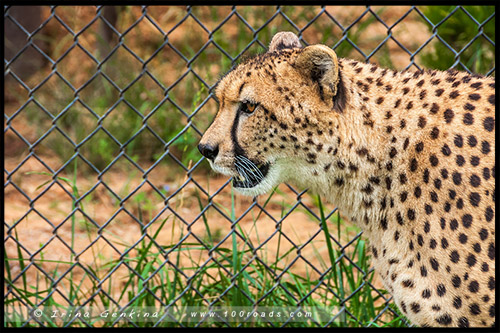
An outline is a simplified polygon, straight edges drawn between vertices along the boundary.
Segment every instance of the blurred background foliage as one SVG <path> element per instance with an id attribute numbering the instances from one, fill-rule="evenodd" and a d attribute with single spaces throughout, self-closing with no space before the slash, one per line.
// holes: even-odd
<path id="1" fill-rule="evenodd" d="M 495 31 L 494 6 L 467 6 L 457 9 L 453 6 L 417 6 L 418 11 L 409 7 L 345 7 L 285 6 L 277 10 L 272 6 L 244 6 L 234 9 L 223 6 L 167 7 L 150 6 L 145 10 L 137 6 L 114 7 L 115 18 L 104 23 L 102 19 L 95 20 L 96 7 L 43 7 L 42 21 L 49 20 L 33 37 L 35 45 L 44 50 L 54 63 L 47 61 L 34 74 L 17 76 L 34 91 L 30 94 L 16 81 L 6 87 L 6 113 L 11 114 L 23 108 L 12 124 L 26 120 L 30 130 L 26 139 L 32 143 L 42 137 L 43 142 L 35 147 L 37 153 L 56 154 L 64 164 L 77 151 L 98 170 L 104 170 L 122 151 L 145 169 L 161 159 L 181 172 L 201 159 L 196 147 L 201 134 L 209 125 L 217 109 L 217 104 L 211 97 L 211 89 L 222 74 L 246 57 L 262 52 L 277 31 L 300 29 L 304 44 L 322 43 L 333 47 L 339 56 L 372 62 L 399 70 L 419 66 L 444 70 L 452 66 L 460 70 L 493 75 Z M 54 131 L 43 137 L 53 124 L 61 130 Z M 10 68 L 23 61 L 23 54 L 12 63 Z M 208 163 L 201 163 L 199 169 L 208 170 Z M 55 68 L 59 75 L 50 75 Z M 21 144 L 22 150 L 27 151 L 28 147 Z"/>
<path id="2" fill-rule="evenodd" d="M 489 73 L 494 66 L 495 62 L 495 45 L 489 41 L 495 42 L 495 6 L 464 6 L 465 11 L 461 10 L 457 10 L 451 17 L 450 14 L 456 8 L 453 6 L 428 6 L 421 9 L 425 15 L 434 25 L 438 25 L 435 32 L 456 52 L 453 52 L 445 43 L 435 43 L 435 49 L 421 55 L 422 64 L 426 67 L 442 70 L 446 70 L 455 64 L 458 60 L 462 63 L 455 68 L 459 70 L 470 70 L 471 72 L 483 74 Z M 483 25 L 483 21 L 488 23 Z"/>

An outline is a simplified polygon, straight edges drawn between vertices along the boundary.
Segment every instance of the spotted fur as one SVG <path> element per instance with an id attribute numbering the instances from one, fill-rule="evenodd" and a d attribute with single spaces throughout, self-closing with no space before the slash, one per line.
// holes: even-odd
<path id="1" fill-rule="evenodd" d="M 495 139 L 495 79 L 451 70 L 435 71 L 399 72 L 348 59 L 339 59 L 331 49 L 320 44 L 301 48 L 298 38 L 291 33 L 279 33 L 273 39 L 269 52 L 240 64 L 221 79 L 215 92 L 220 102 L 220 109 L 214 121 L 201 140 L 201 144 L 217 147 L 217 156 L 210 161 L 215 170 L 231 176 L 240 174 L 235 167 L 236 155 L 243 155 L 257 165 L 267 163 L 269 169 L 262 182 L 253 187 L 241 188 L 242 193 L 254 196 L 269 191 L 281 182 L 291 182 L 310 189 L 335 203 L 343 214 L 363 229 L 371 244 L 374 266 L 402 312 L 414 323 L 421 326 L 450 326 L 469 327 L 494 325 L 495 317 Z M 243 103 L 257 103 L 254 113 L 241 113 Z"/>

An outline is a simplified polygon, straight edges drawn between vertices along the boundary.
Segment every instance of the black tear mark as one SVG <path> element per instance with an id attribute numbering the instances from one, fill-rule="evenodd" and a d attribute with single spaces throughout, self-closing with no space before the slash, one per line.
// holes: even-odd
<path id="1" fill-rule="evenodd" d="M 239 88 L 238 94 L 240 97 L 243 87 L 245 86 L 246 82 L 243 82 Z"/>
<path id="2" fill-rule="evenodd" d="M 236 114 L 231 130 L 231 137 L 233 144 L 233 150 L 234 156 L 241 155 L 245 156 L 245 153 L 243 149 L 238 142 L 236 133 L 239 121 L 240 113 L 241 112 L 237 111 Z"/>

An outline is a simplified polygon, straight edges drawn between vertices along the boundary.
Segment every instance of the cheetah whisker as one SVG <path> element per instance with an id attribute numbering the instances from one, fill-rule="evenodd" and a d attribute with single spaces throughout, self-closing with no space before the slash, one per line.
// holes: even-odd
<path id="1" fill-rule="evenodd" d="M 247 158 L 243 156 L 237 155 L 236 158 L 241 162 L 249 168 L 245 168 L 253 174 L 257 176 L 256 180 L 263 180 L 265 177 L 256 165 L 252 161 Z M 244 166 L 242 165 L 241 165 L 242 167 Z"/>

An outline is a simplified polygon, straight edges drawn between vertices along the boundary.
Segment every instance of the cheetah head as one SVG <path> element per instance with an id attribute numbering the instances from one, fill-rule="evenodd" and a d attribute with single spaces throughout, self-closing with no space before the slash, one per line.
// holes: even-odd
<path id="1" fill-rule="evenodd" d="M 302 48 L 298 37 L 290 32 L 282 32 L 274 35 L 267 53 L 254 57 L 238 65 L 223 77 L 216 86 L 215 95 L 219 102 L 219 110 L 213 122 L 204 134 L 198 146 L 199 150 L 208 160 L 215 171 L 233 177 L 233 187 L 243 194 L 254 196 L 266 193 L 282 182 L 297 180 L 297 169 L 304 165 L 302 177 L 307 177 L 307 167 L 315 156 L 302 149 L 311 134 L 308 130 L 313 130 L 318 123 L 318 114 L 323 112 L 336 113 L 331 111 L 341 107 L 336 97 L 339 78 L 339 70 L 337 56 L 329 47 L 322 45 L 313 45 Z"/>

